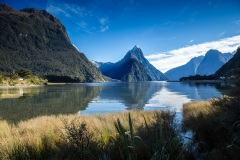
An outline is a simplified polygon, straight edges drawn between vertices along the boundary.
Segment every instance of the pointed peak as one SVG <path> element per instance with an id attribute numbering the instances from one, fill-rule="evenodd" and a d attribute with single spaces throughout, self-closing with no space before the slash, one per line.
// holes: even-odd
<path id="1" fill-rule="evenodd" d="M 132 50 L 140 49 L 139 46 L 135 45 Z"/>

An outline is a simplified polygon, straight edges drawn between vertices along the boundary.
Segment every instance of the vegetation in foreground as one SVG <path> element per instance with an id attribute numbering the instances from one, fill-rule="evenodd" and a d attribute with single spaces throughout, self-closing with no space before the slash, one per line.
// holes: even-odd
<path id="1" fill-rule="evenodd" d="M 186 131 L 189 130 L 193 131 L 193 143 L 196 147 L 194 152 L 198 157 L 202 157 L 204 159 L 218 159 L 216 160 L 226 159 L 237 160 L 240 156 L 240 71 L 235 70 L 234 77 L 232 84 L 233 88 L 228 96 L 224 96 L 220 98 L 213 99 L 207 102 L 193 102 L 183 105 L 183 127 Z"/>
<path id="2" fill-rule="evenodd" d="M 10 124 L 5 121 L 0 121 L 0 159 L 91 159 L 115 159 L 119 160 L 128 159 L 189 159 L 189 154 L 180 136 L 174 120 L 175 114 L 170 112 L 158 111 L 146 112 L 148 111 L 132 111 L 128 112 L 124 112 L 101 115 L 84 115 L 52 116 L 40 117 L 26 121 L 19 122 L 18 124 Z"/>
<path id="3" fill-rule="evenodd" d="M 48 81 L 32 74 L 33 73 L 29 70 L 20 69 L 10 74 L 7 74 L 0 72 L 0 86 L 23 86 L 36 85 L 40 85 L 48 83 L 46 82 Z"/>

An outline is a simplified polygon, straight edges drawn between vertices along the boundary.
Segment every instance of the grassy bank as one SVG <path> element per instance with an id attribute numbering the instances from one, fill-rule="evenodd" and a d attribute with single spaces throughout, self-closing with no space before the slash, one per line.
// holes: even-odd
<path id="1" fill-rule="evenodd" d="M 220 98 L 208 101 L 204 101 L 194 102 L 188 103 L 183 106 L 183 127 L 185 131 L 189 130 L 193 131 L 193 137 L 192 141 L 195 146 L 197 146 L 194 152 L 197 157 L 201 157 L 204 159 L 214 159 L 223 160 L 228 159 L 235 160 L 239 159 L 240 155 L 240 108 L 240 101 L 235 101 L 237 100 L 232 97 L 225 96 Z"/>
<path id="2" fill-rule="evenodd" d="M 3 87 L 16 87 L 21 86 L 25 87 L 27 86 L 42 85 L 47 83 L 47 80 L 39 77 L 35 75 L 33 75 L 31 71 L 27 70 L 26 70 L 21 69 L 9 74 L 8 74 L 0 72 L 0 86 Z"/>
<path id="3" fill-rule="evenodd" d="M 52 116 L 40 117 L 18 123 L 19 124 L 10 124 L 3 120 L 0 121 L 0 159 L 186 159 L 189 155 L 183 144 L 174 120 L 175 114 L 168 112 L 161 112 L 133 111 L 128 112 L 116 113 L 100 115 L 84 115 Z"/>

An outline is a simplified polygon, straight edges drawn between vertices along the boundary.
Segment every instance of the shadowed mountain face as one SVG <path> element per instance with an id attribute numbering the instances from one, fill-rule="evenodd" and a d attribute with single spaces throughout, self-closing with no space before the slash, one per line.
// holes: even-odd
<path id="1" fill-rule="evenodd" d="M 68 81 L 73 82 L 91 82 L 104 81 L 103 76 L 95 66 L 86 58 L 84 54 L 78 52 L 73 46 L 70 41 L 65 28 L 58 19 L 44 10 L 39 10 L 32 8 L 28 8 L 18 11 L 17 11 L 6 5 L 0 5 L 0 60 L 0 71 L 7 72 L 12 72 L 19 69 L 29 69 L 34 73 L 45 77 L 49 79 L 49 81 L 60 81 L 64 82 Z"/>
<path id="2" fill-rule="evenodd" d="M 129 82 L 138 81 L 156 81 L 167 80 L 167 77 L 153 66 L 148 61 L 144 56 L 142 50 L 136 46 L 134 46 L 133 49 L 128 51 L 124 58 L 119 61 L 116 63 L 109 63 L 111 62 L 100 64 L 102 63 L 98 63 L 98 65 L 101 64 L 99 68 L 103 74 L 114 79 L 116 79 Z"/>
<path id="3" fill-rule="evenodd" d="M 240 47 L 238 47 L 237 51 L 231 59 L 225 64 L 215 73 L 216 77 L 227 76 L 228 72 L 231 70 L 240 69 Z"/>
<path id="4" fill-rule="evenodd" d="M 202 60 L 203 60 L 204 56 L 198 56 L 200 57 L 195 57 L 190 60 L 189 62 L 184 65 L 174 68 L 166 72 L 165 75 L 171 80 L 178 80 L 183 77 L 191 76 L 192 75 L 196 75 L 197 69 Z"/>
<path id="5" fill-rule="evenodd" d="M 132 58 L 127 61 L 123 62 L 120 66 L 116 68 L 115 73 L 117 74 L 113 74 L 113 75 L 117 76 L 112 78 L 116 79 L 122 79 L 120 80 L 128 82 L 145 81 L 151 81 L 152 79 L 145 68 L 144 65 L 135 59 L 133 58 Z"/>
<path id="6" fill-rule="evenodd" d="M 204 58 L 198 67 L 197 72 L 197 74 L 202 75 L 210 75 L 215 73 L 221 66 L 227 62 L 227 61 L 223 55 L 222 53 L 217 50 L 209 50 L 206 54 Z"/>

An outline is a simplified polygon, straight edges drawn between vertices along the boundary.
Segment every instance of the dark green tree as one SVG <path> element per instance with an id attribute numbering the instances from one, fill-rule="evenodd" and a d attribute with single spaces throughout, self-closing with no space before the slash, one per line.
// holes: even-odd
<path id="1" fill-rule="evenodd" d="M 15 72 L 19 77 L 26 78 L 31 76 L 32 74 L 32 72 L 30 70 L 26 69 L 22 69 L 18 70 Z"/>

